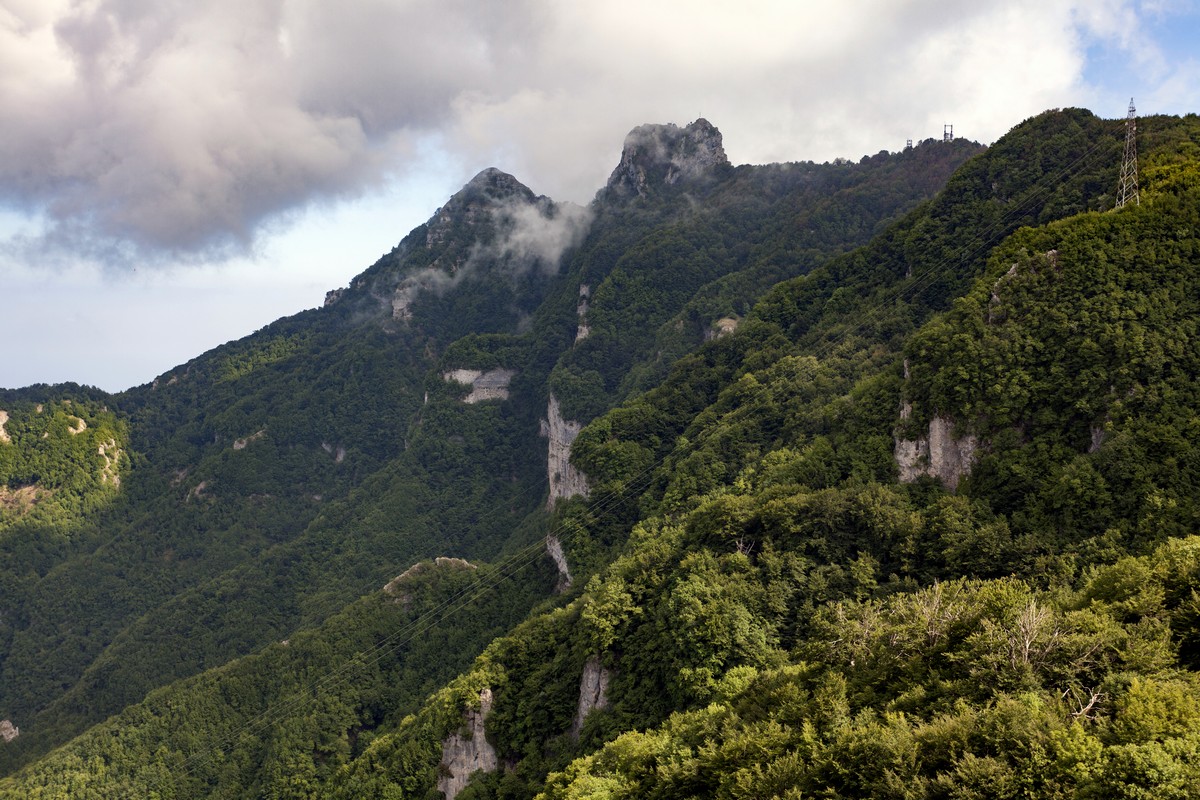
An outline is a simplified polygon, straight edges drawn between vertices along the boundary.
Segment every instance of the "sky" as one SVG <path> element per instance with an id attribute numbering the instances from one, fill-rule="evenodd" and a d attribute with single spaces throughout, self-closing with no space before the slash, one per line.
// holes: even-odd
<path id="1" fill-rule="evenodd" d="M 71 381 L 116 391 L 139 385 L 221 343 L 242 337 L 280 317 L 313 307 L 387 252 L 478 172 L 492 165 L 512 174 L 540 195 L 587 204 L 617 164 L 624 135 L 636 125 L 708 119 L 719 128 L 734 164 L 855 158 L 941 135 L 945 123 L 959 136 L 990 144 L 1019 122 L 1048 108 L 1085 107 L 1106 118 L 1123 117 L 1132 96 L 1140 114 L 1200 112 L 1200 0 L 844 0 L 836 4 L 788 0 L 305 0 L 0 0 L 0 372 L 0 388 Z"/>

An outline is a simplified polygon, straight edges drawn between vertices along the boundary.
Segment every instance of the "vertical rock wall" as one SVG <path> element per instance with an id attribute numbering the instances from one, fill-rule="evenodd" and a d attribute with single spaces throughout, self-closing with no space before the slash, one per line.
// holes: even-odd
<path id="1" fill-rule="evenodd" d="M 492 707 L 493 697 L 490 688 L 484 688 L 480 694 L 480 709 L 467 709 L 464 716 L 467 734 L 454 733 L 444 741 L 437 788 L 441 791 L 447 800 L 453 800 L 466 786 L 471 775 L 478 770 L 489 772 L 497 770 L 498 762 L 496 751 L 486 740 L 484 722 Z"/>
<path id="2" fill-rule="evenodd" d="M 954 424 L 950 419 L 936 415 L 931 421 L 927 434 L 914 440 L 896 439 L 894 454 L 899 470 L 901 482 L 912 482 L 923 476 L 938 478 L 946 488 L 952 491 L 956 490 L 961 478 L 970 472 L 978 447 L 977 437 L 970 434 L 957 439 L 953 434 Z M 902 409 L 902 419 L 910 409 L 907 405 Z"/>
<path id="3" fill-rule="evenodd" d="M 582 423 L 563 419 L 557 398 L 552 393 L 549 398 L 547 414 L 547 419 L 543 421 L 542 434 L 548 438 L 548 475 L 549 487 L 548 508 L 552 508 L 558 500 L 581 495 L 586 497 L 590 488 L 585 475 L 570 464 L 570 454 L 571 446 L 582 427 Z"/>
<path id="4" fill-rule="evenodd" d="M 895 436 L 894 457 L 898 467 L 900 482 L 911 483 L 924 476 L 937 477 L 948 490 L 955 491 L 962 477 L 970 472 L 980 443 L 972 433 L 957 439 L 953 434 L 955 424 L 948 418 L 936 414 L 931 421 L 927 433 L 912 441 Z M 912 404 L 902 400 L 900 408 L 900 421 L 911 419 Z M 910 363 L 906 358 L 903 363 L 903 377 L 906 382 L 910 377 Z"/>
<path id="5" fill-rule="evenodd" d="M 571 730 L 571 738 L 578 739 L 582 730 L 585 719 L 593 711 L 598 709 L 602 710 L 609 707 L 607 691 L 611 675 L 608 670 L 604 668 L 598 656 L 592 656 L 585 663 L 580 686 L 580 693 L 576 715 Z"/>
<path id="6" fill-rule="evenodd" d="M 570 453 L 572 445 L 582 427 L 582 422 L 564 420 L 557 398 L 551 393 L 549 399 L 546 419 L 542 421 L 541 434 L 548 438 L 548 472 L 549 494 L 546 507 L 552 511 L 558 500 L 578 496 L 587 496 L 590 488 L 586 476 L 570 464 Z M 546 535 L 547 552 L 558 568 L 559 578 L 555 591 L 562 592 L 572 586 L 572 579 L 561 542 L 552 531 Z"/>

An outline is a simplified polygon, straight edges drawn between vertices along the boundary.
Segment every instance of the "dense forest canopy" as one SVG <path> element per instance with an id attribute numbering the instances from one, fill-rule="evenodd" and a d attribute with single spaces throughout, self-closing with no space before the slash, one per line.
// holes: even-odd
<path id="1" fill-rule="evenodd" d="M 1200 135 L 1198 117 L 1139 119 L 1141 204 L 1113 209 L 1125 126 L 1071 108 L 1029 118 L 992 146 L 935 141 L 851 163 L 730 166 L 712 125 L 643 126 L 595 202 L 585 210 L 536 196 L 507 174 L 488 169 L 321 309 L 282 320 L 119 396 L 71 386 L 5 391 L 0 520 L 0 719 L 10 720 L 0 751 L 0 797 L 756 798 L 1193 797 L 1200 777 Z"/>

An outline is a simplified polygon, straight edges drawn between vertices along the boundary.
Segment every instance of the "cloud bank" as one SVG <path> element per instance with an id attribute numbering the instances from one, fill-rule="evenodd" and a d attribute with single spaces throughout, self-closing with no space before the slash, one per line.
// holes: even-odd
<path id="1" fill-rule="evenodd" d="M 87 252 L 109 260 L 202 257 L 249 249 L 263 225 L 321 200 L 352 197 L 403 173 L 423 147 L 434 146 L 469 174 L 493 163 L 554 198 L 587 201 L 616 162 L 624 133 L 642 122 L 686 122 L 703 114 L 721 128 L 733 162 L 834 158 L 902 147 L 905 140 L 940 135 L 943 121 L 970 138 L 990 142 L 1018 120 L 1049 107 L 1089 102 L 1083 73 L 1085 49 L 1096 40 L 1138 56 L 1164 88 L 1185 85 L 1140 37 L 1139 8 L 1132 0 L 991 0 L 968 4 L 945 0 L 849 1 L 829 9 L 790 0 L 749 0 L 745 3 L 620 0 L 600 2 L 425 0 L 194 0 L 186 3 L 137 0 L 0 0 L 0 110 L 6 126 L 0 141 L 0 206 L 45 217 L 46 233 L 33 245 Z M 1096 111 L 1120 117 L 1122 107 Z"/>

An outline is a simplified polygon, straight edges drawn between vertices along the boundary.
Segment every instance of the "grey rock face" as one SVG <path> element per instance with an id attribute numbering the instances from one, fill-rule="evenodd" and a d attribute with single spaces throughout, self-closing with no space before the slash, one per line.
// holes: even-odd
<path id="1" fill-rule="evenodd" d="M 551 393 L 548 404 L 547 419 L 543 421 L 541 433 L 548 438 L 548 470 L 549 492 L 548 505 L 551 509 L 558 500 L 580 495 L 587 496 L 590 489 L 586 476 L 580 471 L 571 465 L 569 458 L 572 444 L 582 428 L 582 423 L 564 419 L 557 398 Z"/>
<path id="2" fill-rule="evenodd" d="M 489 773 L 498 767 L 498 758 L 495 750 L 486 739 L 484 722 L 492 707 L 493 697 L 490 688 L 484 688 L 480 694 L 480 709 L 467 709 L 464 718 L 467 734 L 454 733 L 444 741 L 439 773 L 438 788 L 448 800 L 453 800 L 466 786 L 472 773 L 481 770 Z"/>
<path id="3" fill-rule="evenodd" d="M 602 665 L 598 656 L 592 656 L 585 663 L 580 686 L 580 695 L 576 714 L 571 731 L 572 738 L 578 739 L 582 730 L 585 719 L 593 710 L 602 710 L 608 708 L 609 702 L 607 696 L 607 691 L 610 679 L 610 672 Z"/>
<path id="4" fill-rule="evenodd" d="M 927 434 L 914 440 L 896 439 L 894 454 L 899 470 L 901 482 L 912 482 L 923 476 L 937 477 L 948 490 L 955 491 L 963 476 L 969 473 L 978 449 L 978 440 L 972 433 L 957 438 L 953 436 L 954 425 L 952 420 L 936 415 L 931 421 Z"/>
<path id="5" fill-rule="evenodd" d="M 629 133 L 625 140 L 620 162 L 610 177 L 602 194 L 612 197 L 645 195 L 653 184 L 660 182 L 670 185 L 704 176 L 717 167 L 729 164 L 719 130 L 702 117 L 683 128 L 673 124 L 639 126 Z"/>
<path id="6" fill-rule="evenodd" d="M 545 540 L 547 553 L 555 564 L 559 574 L 555 590 L 558 593 L 564 592 L 572 586 L 573 582 L 568 563 L 561 542 L 552 531 L 546 535 Z"/>

